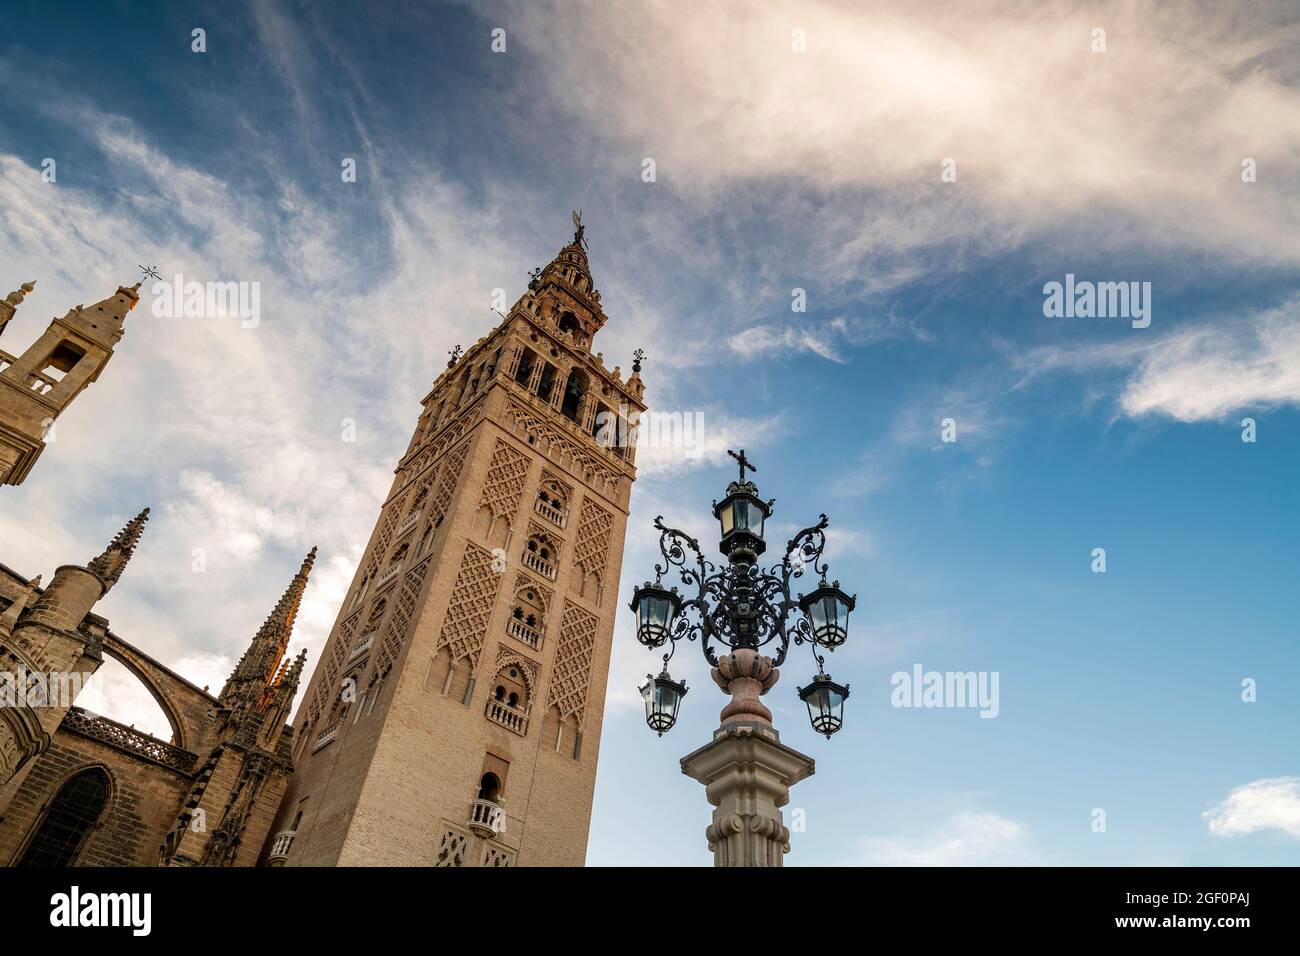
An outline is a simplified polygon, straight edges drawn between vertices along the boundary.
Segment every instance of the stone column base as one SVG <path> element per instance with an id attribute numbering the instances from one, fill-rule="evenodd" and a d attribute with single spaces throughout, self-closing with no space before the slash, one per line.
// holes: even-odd
<path id="1" fill-rule="evenodd" d="M 714 807 L 713 821 L 706 830 L 707 844 L 714 854 L 715 867 L 781 867 L 784 854 L 789 851 L 789 831 L 784 825 L 780 808 L 789 802 L 789 787 L 815 773 L 815 760 L 780 743 L 776 730 L 759 726 L 733 726 L 717 730 L 712 742 L 680 760 L 683 773 L 705 785 L 707 798 Z"/>

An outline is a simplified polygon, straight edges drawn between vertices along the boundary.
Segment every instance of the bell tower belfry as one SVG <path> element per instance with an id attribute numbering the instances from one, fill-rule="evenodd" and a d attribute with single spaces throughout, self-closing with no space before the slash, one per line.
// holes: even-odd
<path id="1" fill-rule="evenodd" d="M 43 335 L 18 357 L 0 350 L 0 484 L 21 485 L 42 451 L 55 420 L 87 385 L 95 381 L 114 353 L 113 349 L 124 333 L 126 314 L 138 304 L 140 282 L 131 287 L 119 287 L 113 295 L 88 307 L 78 305 L 61 318 L 54 318 Z M 29 281 L 0 301 L 0 330 L 1 334 L 35 283 Z"/>
<path id="2" fill-rule="evenodd" d="M 588 263 L 584 228 L 575 213 L 575 237 L 533 280 L 499 325 L 460 356 L 458 349 L 423 401 L 423 410 L 296 718 L 295 773 L 262 856 L 269 865 L 582 865 L 585 857 L 625 530 L 634 469 L 636 424 L 644 407 L 639 361 L 627 380 L 592 350 L 593 338 L 606 321 Z"/>

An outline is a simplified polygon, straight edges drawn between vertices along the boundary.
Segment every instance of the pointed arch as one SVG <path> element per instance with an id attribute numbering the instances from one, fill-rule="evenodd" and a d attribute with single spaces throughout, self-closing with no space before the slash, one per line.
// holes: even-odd
<path id="1" fill-rule="evenodd" d="M 80 768 L 65 777 L 52 792 L 14 864 L 18 867 L 41 867 L 60 868 L 73 865 L 104 818 L 113 798 L 113 781 L 106 767 L 96 764 Z"/>

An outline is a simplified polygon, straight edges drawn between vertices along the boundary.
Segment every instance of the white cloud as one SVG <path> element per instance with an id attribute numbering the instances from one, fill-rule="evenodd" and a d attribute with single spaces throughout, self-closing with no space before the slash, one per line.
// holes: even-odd
<path id="1" fill-rule="evenodd" d="M 1160 336 L 1135 335 L 1126 341 L 1074 347 L 1051 346 L 1035 349 L 1011 360 L 1022 375 L 1017 387 L 1023 387 L 1051 372 L 1091 373 L 1111 368 L 1124 375 L 1118 386 L 1118 412 L 1126 417 L 1163 416 L 1183 422 L 1219 421 L 1234 413 L 1284 405 L 1300 405 L 1300 298 L 1293 298 L 1276 308 L 1240 316 L 1220 316 L 1210 322 L 1181 328 Z"/>
<path id="2" fill-rule="evenodd" d="M 642 421 L 638 434 L 636 461 L 639 481 L 671 476 L 706 467 L 714 467 L 730 462 L 726 451 L 742 447 L 752 450 L 773 446 L 786 430 L 786 423 L 780 415 L 761 418 L 743 418 L 735 416 L 716 406 L 679 410 L 657 402 Z"/>
<path id="3" fill-rule="evenodd" d="M 842 363 L 847 360 L 841 355 L 841 348 L 834 343 L 829 332 L 811 324 L 800 327 L 793 326 L 761 325 L 743 329 L 728 338 L 728 346 L 736 353 L 747 359 L 766 357 L 776 354 L 787 356 L 793 353 L 808 351 L 828 360 Z"/>
<path id="4" fill-rule="evenodd" d="M 1238 836 L 1266 829 L 1278 829 L 1293 837 L 1300 838 L 1300 777 L 1279 777 L 1262 779 L 1234 788 L 1220 804 L 1202 813 L 1211 833 L 1221 837 Z"/>
<path id="5" fill-rule="evenodd" d="M 488 296 L 511 263 L 524 261 L 507 230 L 491 235 L 454 190 L 421 181 L 389 184 L 401 197 L 386 206 L 393 249 L 384 270 L 353 283 L 356 255 L 349 245 L 325 241 L 303 253 L 306 241 L 348 232 L 344 210 L 324 211 L 285 185 L 279 202 L 250 194 L 166 156 L 131 122 L 69 98 L 52 97 L 51 108 L 76 115 L 78 128 L 100 149 L 122 187 L 102 194 L 84 186 L 64 168 L 52 185 L 20 157 L 0 154 L 0 207 L 6 211 L 0 255 L 13 282 L 40 280 L 0 342 L 7 352 L 20 352 L 40 334 L 51 315 L 105 296 L 137 274 L 137 263 L 157 264 L 164 277 L 261 282 L 262 317 L 258 328 L 241 328 L 238 320 L 154 318 L 147 285 L 109 367 L 59 420 L 56 437 L 23 487 L 5 489 L 6 507 L 0 513 L 1 561 L 29 576 L 94 556 L 129 515 L 150 504 L 154 511 L 140 548 L 118 586 L 97 606 L 121 636 L 197 683 L 212 683 L 212 674 L 186 674 L 179 661 L 236 661 L 312 544 L 322 549 L 294 638 L 314 666 L 427 388 L 453 342 L 471 343 L 489 329 Z M 159 731 L 152 702 L 121 676 L 103 679 L 110 717 Z M 342 418 L 357 421 L 357 442 L 342 441 Z M 193 569 L 195 548 L 206 551 L 206 569 Z"/>
<path id="6" fill-rule="evenodd" d="M 922 264 L 959 267 L 968 250 L 1073 249 L 1194 248 L 1246 262 L 1300 262 L 1293 226 L 1300 217 L 1300 181 L 1285 175 L 1300 142 L 1300 128 L 1274 119 L 1300 112 L 1300 96 L 1282 53 L 1294 44 L 1298 30 L 1283 3 L 1260 8 L 1248 19 L 1210 6 L 1136 7 L 1119 1 L 1081 8 L 1069 3 L 981 5 L 945 11 L 942 17 L 908 0 L 860 5 L 783 0 L 757 5 L 735 0 L 682 10 L 673 5 L 567 5 L 557 8 L 505 1 L 516 37 L 544 62 L 553 98 L 617 145 L 602 153 L 621 168 L 649 155 L 657 160 L 657 188 L 724 212 L 736 204 L 736 185 L 759 185 L 788 239 L 769 250 L 777 262 L 797 248 L 796 265 L 865 284 L 895 271 L 903 282 Z M 1279 175 L 1248 186 L 1240 181 L 1241 160 L 1248 155 Z M 1109 31 L 1105 53 L 1091 51 L 1091 30 L 1100 23 Z M 958 182 L 940 183 L 940 163 L 949 156 L 957 161 Z M 783 207 L 782 186 L 804 186 L 809 194 Z M 807 53 L 791 51 L 795 26 L 807 31 Z M 852 196 L 862 195 L 861 214 L 854 215 Z M 941 263 L 933 260 L 940 242 L 947 250 Z"/>
<path id="7" fill-rule="evenodd" d="M 1134 374 L 1126 383 L 1119 403 L 1124 413 L 1132 417 L 1159 413 L 1183 422 L 1219 420 L 1236 411 L 1285 404 L 1300 405 L 1300 298 L 1285 306 L 1229 328 L 1210 326 L 1179 332 L 1166 339 L 1159 348 L 1146 353 Z"/>
<path id="8" fill-rule="evenodd" d="M 1024 865 L 1033 862 L 1033 854 L 1029 847 L 1029 833 L 1022 824 L 992 812 L 980 811 L 964 811 L 949 817 L 931 832 L 921 837 L 868 837 L 858 841 L 853 865 L 882 866 L 963 866 Z"/>

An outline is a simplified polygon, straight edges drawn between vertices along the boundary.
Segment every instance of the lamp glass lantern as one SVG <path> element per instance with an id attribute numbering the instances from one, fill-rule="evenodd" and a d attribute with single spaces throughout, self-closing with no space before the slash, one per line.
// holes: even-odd
<path id="1" fill-rule="evenodd" d="M 849 694 L 849 687 L 838 685 L 826 673 L 820 673 L 808 687 L 798 689 L 798 696 L 806 704 L 813 729 L 829 738 L 842 727 L 843 720 L 843 705 Z"/>
<path id="2" fill-rule="evenodd" d="M 760 555 L 765 548 L 763 536 L 765 519 L 770 515 L 770 506 L 757 496 L 755 486 L 751 483 L 734 483 L 728 488 L 729 494 L 721 501 L 714 504 L 714 513 L 719 522 L 722 538 L 722 551 L 729 554 L 733 547 L 745 545 Z"/>
<path id="3" fill-rule="evenodd" d="M 639 689 L 645 705 L 647 725 L 661 736 L 674 726 L 682 698 L 687 694 L 686 682 L 675 683 L 665 668 L 657 678 L 647 674 L 647 683 Z"/>
<path id="4" fill-rule="evenodd" d="M 655 648 L 664 644 L 668 639 L 672 625 L 681 607 L 682 599 L 676 591 L 665 588 L 658 582 L 647 583 L 635 589 L 630 608 L 634 613 L 636 621 L 636 634 L 638 641 L 648 648 Z"/>
<path id="5" fill-rule="evenodd" d="M 844 643 L 847 637 L 848 618 L 856 603 L 856 596 L 850 596 L 840 589 L 838 580 L 830 585 L 824 578 L 816 590 L 799 598 L 799 605 L 806 616 L 811 627 L 813 637 L 816 643 L 832 651 Z"/>

